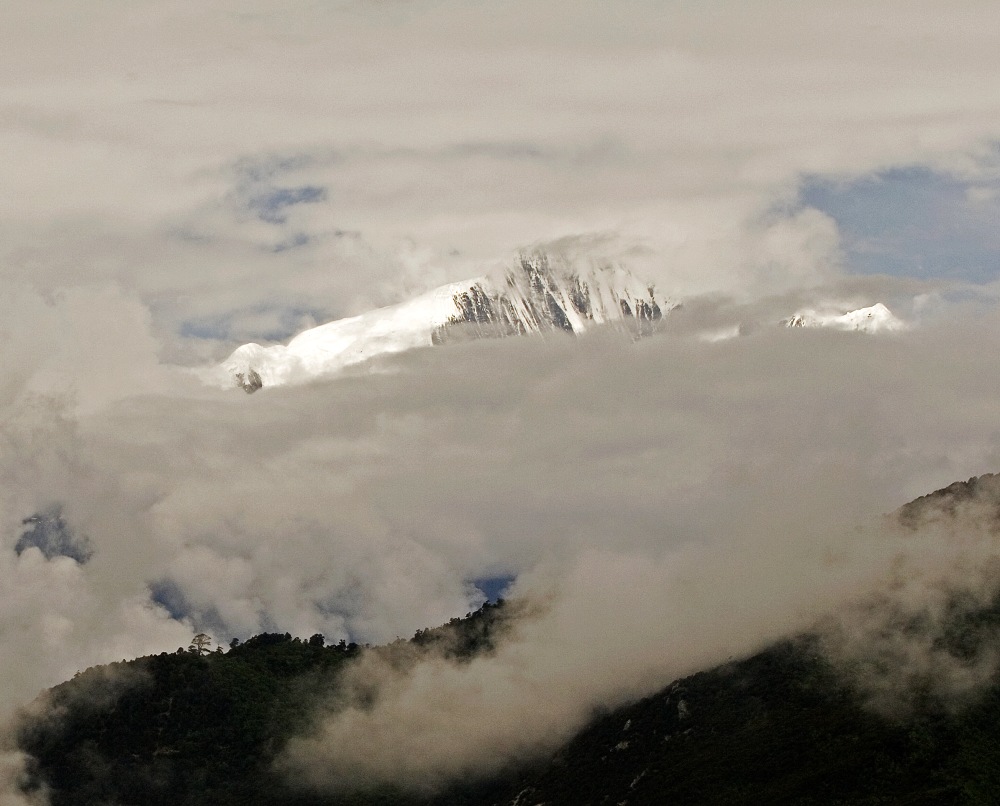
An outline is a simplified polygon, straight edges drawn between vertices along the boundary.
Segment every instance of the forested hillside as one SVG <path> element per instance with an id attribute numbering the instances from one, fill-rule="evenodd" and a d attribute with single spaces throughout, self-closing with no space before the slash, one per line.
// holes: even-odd
<path id="1" fill-rule="evenodd" d="M 112 804 L 298 804 L 309 806 L 331 803 L 330 798 L 294 791 L 270 766 L 287 737 L 307 728 L 312 710 L 335 692 L 339 673 L 365 650 L 354 644 L 327 645 L 319 634 L 305 640 L 282 633 L 260 634 L 225 651 L 197 646 L 90 669 L 46 693 L 35 706 L 42 716 L 26 719 L 21 730 L 21 746 L 35 758 L 33 788 L 48 788 L 53 806 Z M 494 638 L 504 630 L 508 608 L 500 601 L 442 627 L 419 631 L 409 643 L 461 660 L 491 649 Z M 365 803 L 400 802 L 400 793 L 379 791 L 336 802 Z M 373 650 L 389 654 L 403 647 L 401 643 Z"/>
<path id="2" fill-rule="evenodd" d="M 881 716 L 828 660 L 815 636 L 783 642 L 755 656 L 677 681 L 650 698 L 601 715 L 553 756 L 486 781 L 461 781 L 445 791 L 419 794 L 389 789 L 329 794 L 302 792 L 271 769 L 284 740 L 308 726 L 310 709 L 336 689 L 338 676 L 364 650 L 354 645 L 325 646 L 320 635 L 304 641 L 286 634 L 264 634 L 223 651 L 206 652 L 198 647 L 89 670 L 47 693 L 45 716 L 24 722 L 21 746 L 36 758 L 34 787 L 47 787 L 54 806 L 114 804 L 287 804 L 302 806 L 345 804 L 565 804 L 892 804 L 993 803 L 1000 791 L 1000 686 L 995 682 L 959 708 L 926 692 L 905 715 Z M 515 609 L 500 602 L 438 629 L 419 632 L 412 640 L 371 651 L 388 652 L 433 645 L 459 661 L 490 650 L 508 626 Z M 955 618 L 946 640 L 956 657 L 994 651 L 1000 607 Z"/>

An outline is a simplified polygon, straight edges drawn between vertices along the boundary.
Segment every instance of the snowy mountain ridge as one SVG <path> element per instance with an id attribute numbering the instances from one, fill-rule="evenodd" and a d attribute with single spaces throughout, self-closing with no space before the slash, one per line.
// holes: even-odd
<path id="1" fill-rule="evenodd" d="M 263 387 L 305 382 L 383 354 L 457 340 L 552 332 L 581 333 L 595 325 L 613 323 L 647 334 L 678 303 L 657 294 L 652 286 L 641 282 L 625 268 L 617 266 L 596 267 L 582 272 L 553 266 L 544 255 L 523 256 L 515 267 L 496 277 L 484 277 L 443 286 L 408 301 L 325 324 L 299 333 L 286 345 L 262 346 L 253 342 L 239 347 L 218 367 L 201 373 L 205 382 L 225 386 L 238 385 L 249 393 Z"/>
<path id="2" fill-rule="evenodd" d="M 552 265 L 545 255 L 522 256 L 516 266 L 498 275 L 445 285 L 404 302 L 327 323 L 301 332 L 285 345 L 262 346 L 254 342 L 240 346 L 220 365 L 198 372 L 206 383 L 227 388 L 238 386 L 251 393 L 265 387 L 307 382 L 381 355 L 461 340 L 556 332 L 579 334 L 599 324 L 620 327 L 638 336 L 654 333 L 661 319 L 680 303 L 662 295 L 621 266 L 599 266 L 583 271 Z M 834 310 L 803 310 L 779 323 L 788 327 L 817 327 L 871 333 L 902 330 L 907 326 L 884 305 L 880 303 L 844 313 Z M 704 341 L 721 341 L 741 335 L 742 325 L 702 334 Z"/>

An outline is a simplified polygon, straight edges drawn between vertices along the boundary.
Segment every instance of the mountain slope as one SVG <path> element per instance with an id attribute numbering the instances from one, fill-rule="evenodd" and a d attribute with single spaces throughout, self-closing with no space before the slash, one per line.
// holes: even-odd
<path id="1" fill-rule="evenodd" d="M 908 709 L 887 716 L 869 706 L 869 692 L 840 661 L 830 659 L 823 634 L 807 635 L 780 642 L 759 653 L 673 682 L 644 700 L 596 715 L 588 727 L 552 755 L 482 781 L 458 781 L 442 792 L 417 792 L 384 788 L 327 793 L 304 792 L 290 787 L 270 766 L 285 739 L 306 725 L 312 704 L 336 691 L 338 675 L 360 651 L 352 646 L 324 647 L 318 635 L 306 642 L 275 633 L 257 637 L 224 653 L 176 652 L 90 670 L 47 693 L 22 726 L 19 744 L 36 759 L 33 787 L 49 787 L 53 806 L 117 804 L 222 804 L 322 806 L 374 804 L 498 806 L 642 804 L 993 804 L 1000 789 L 1000 681 L 995 670 L 977 689 L 954 701 L 915 680 Z M 377 651 L 404 659 L 419 651 L 441 652 L 459 662 L 492 650 L 519 615 L 510 604 L 497 604 Z M 1000 599 L 953 607 L 930 640 L 960 667 L 1000 655 Z M 903 506 L 893 517 L 906 528 L 957 516 L 970 504 L 1000 530 L 1000 476 L 985 476 L 957 483 Z M 905 620 L 894 627 L 902 636 L 921 626 Z"/>
<path id="2" fill-rule="evenodd" d="M 302 640 L 285 633 L 260 634 L 225 651 L 199 652 L 194 647 L 90 669 L 42 695 L 20 727 L 20 743 L 35 759 L 29 790 L 46 790 L 52 806 L 105 806 L 115 804 L 142 806 L 313 806 L 355 802 L 353 798 L 333 799 L 320 794 L 294 791 L 271 766 L 287 738 L 308 728 L 313 709 L 328 701 L 340 674 L 366 650 L 354 644 L 325 645 L 321 635 Z M 420 631 L 408 645 L 462 662 L 489 652 L 505 631 L 516 608 L 498 602 L 438 628 Z M 362 798 L 359 803 L 407 803 L 402 795 L 381 792 Z M 374 650 L 391 657 L 401 649 L 401 642 Z"/>
<path id="3" fill-rule="evenodd" d="M 679 680 L 651 697 L 599 717 L 541 769 L 523 775 L 517 794 L 505 803 L 575 806 L 582 804 L 669 804 L 673 806 L 886 803 L 931 804 L 972 802 L 962 800 L 962 787 L 973 774 L 958 760 L 963 749 L 977 743 L 964 739 L 965 725 L 985 715 L 989 720 L 1000 714 L 996 695 L 974 712 L 954 717 L 933 707 L 904 722 L 892 722 L 866 709 L 862 698 L 839 678 L 812 640 L 802 639 L 779 644 L 753 657 Z"/>
<path id="4" fill-rule="evenodd" d="M 263 635 L 223 655 L 167 654 L 86 672 L 50 695 L 62 718 L 27 724 L 22 730 L 21 747 L 36 756 L 34 785 L 49 787 L 52 806 L 96 806 L 111 803 L 146 805 L 334 806 L 380 804 L 423 806 L 583 806 L 587 804 L 798 804 L 978 804 L 990 802 L 1000 780 L 1000 685 L 990 684 L 976 701 L 956 711 L 930 700 L 904 719 L 888 719 L 865 707 L 864 699 L 822 655 L 820 643 L 809 637 L 782 642 L 750 658 L 678 680 L 648 698 L 601 715 L 551 757 L 483 781 L 460 781 L 443 791 L 424 793 L 385 788 L 331 794 L 301 791 L 287 785 L 269 766 L 284 738 L 305 725 L 310 703 L 357 649 L 320 646 L 281 635 Z M 977 615 L 983 629 L 995 629 L 1000 620 L 1000 607 L 995 606 Z M 482 610 L 462 623 L 483 621 Z"/>

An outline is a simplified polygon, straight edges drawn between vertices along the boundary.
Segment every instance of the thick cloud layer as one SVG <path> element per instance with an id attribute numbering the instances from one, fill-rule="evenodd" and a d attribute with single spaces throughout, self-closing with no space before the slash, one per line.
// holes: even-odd
<path id="1" fill-rule="evenodd" d="M 828 277 L 837 265 L 836 226 L 816 210 L 774 214 L 793 201 L 802 175 L 854 176 L 894 165 L 928 165 L 960 175 L 988 195 L 996 179 L 997 102 L 995 61 L 1000 11 L 990 2 L 930 3 L 681 3 L 628 0 L 617 5 L 514 2 L 501 7 L 436 0 L 409 3 L 341 2 L 300 5 L 293 12 L 275 3 L 67 3 L 45 13 L 29 2 L 9 3 L 0 42 L 2 179 L 0 258 L 5 273 L 52 291 L 69 283 L 114 282 L 133 290 L 151 307 L 165 354 L 191 361 L 207 344 L 184 336 L 217 335 L 243 341 L 292 331 L 314 317 L 334 318 L 450 280 L 473 276 L 527 244 L 600 233 L 629 255 L 678 293 L 738 286 L 774 291 Z"/>
<path id="2" fill-rule="evenodd" d="M 856 529 L 920 492 L 1000 465 L 994 386 L 1000 352 L 995 302 L 989 299 L 913 330 L 880 336 L 771 327 L 727 342 L 705 343 L 698 315 L 677 319 L 665 333 L 635 343 L 619 334 L 470 343 L 415 351 L 326 382 L 247 395 L 204 389 L 178 371 L 168 391 L 117 400 L 90 414 L 62 399 L 24 394 L 7 405 L 4 504 L 5 697 L 13 705 L 90 663 L 186 645 L 194 630 L 209 629 L 219 641 L 268 629 L 376 642 L 406 635 L 474 607 L 479 597 L 467 580 L 500 573 L 518 575 L 514 592 L 548 604 L 496 661 L 459 670 L 441 663 L 420 667 L 415 678 L 391 679 L 386 709 L 331 723 L 320 745 L 303 745 L 297 761 L 318 760 L 317 769 L 403 776 L 421 782 L 481 768 L 480 748 L 515 758 L 566 735 L 594 707 L 636 695 L 709 663 L 746 653 L 872 590 L 900 548 Z M 83 566 L 65 556 L 48 559 L 36 548 L 12 552 L 23 518 L 57 501 L 68 527 L 87 537 L 94 554 Z M 704 319 L 758 315 L 757 307 L 709 311 Z M 343 749 L 373 742 L 386 752 L 343 758 Z M 949 559 L 948 548 L 929 543 L 928 557 Z"/>
<path id="3" fill-rule="evenodd" d="M 998 444 L 992 418 L 991 383 L 957 381 L 920 368 L 940 366 L 947 334 L 872 343 L 861 337 L 782 333 L 700 352 L 675 344 L 646 344 L 614 357 L 611 386 L 596 391 L 579 365 L 596 358 L 575 356 L 573 369 L 547 375 L 548 405 L 529 408 L 531 454 L 522 453 L 510 478 L 493 462 L 489 472 L 523 514 L 504 539 L 537 562 L 514 589 L 548 607 L 494 657 L 459 666 L 434 659 L 402 672 L 373 658 L 356 673 L 368 685 L 381 684 L 376 707 L 349 708 L 323 721 L 316 736 L 293 744 L 286 762 L 298 779 L 329 787 L 385 781 L 421 786 L 498 767 L 557 744 L 597 709 L 649 692 L 672 679 L 757 649 L 772 640 L 834 617 L 843 619 L 836 657 L 869 650 L 886 626 L 888 608 L 865 605 L 873 595 L 903 598 L 907 613 L 938 612 L 948 590 L 971 588 L 975 603 L 996 592 L 996 582 L 968 575 L 971 568 L 994 568 L 998 558 L 997 525 L 966 518 L 956 527 L 911 533 L 884 523 L 877 513 L 910 483 L 929 483 L 948 453 L 978 452 L 982 464 L 996 463 Z M 926 673 L 935 662 L 941 690 L 967 688 L 994 666 L 945 668 L 946 656 L 914 641 L 896 661 L 897 679 L 864 681 L 902 697 L 902 682 Z M 968 343 L 995 343 L 996 330 L 991 326 L 951 334 Z M 962 449 L 955 425 L 983 416 Z M 596 404 L 603 407 L 597 423 L 577 427 Z M 996 515 L 996 501 L 986 502 L 989 518 Z M 456 505 L 470 512 L 468 493 Z"/>

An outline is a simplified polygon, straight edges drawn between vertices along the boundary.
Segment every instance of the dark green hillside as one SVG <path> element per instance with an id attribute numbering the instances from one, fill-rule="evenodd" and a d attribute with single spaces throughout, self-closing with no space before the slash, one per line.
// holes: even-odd
<path id="1" fill-rule="evenodd" d="M 355 644 L 326 646 L 319 635 L 304 641 L 286 634 L 262 634 L 222 652 L 179 651 L 88 670 L 49 692 L 49 718 L 24 722 L 20 745 L 36 759 L 36 784 L 50 787 L 53 806 L 132 804 L 145 806 L 189 804 L 292 804 L 304 806 L 329 803 L 326 799 L 288 792 L 283 782 L 270 772 L 271 763 L 289 735 L 305 728 L 312 708 L 336 686 L 337 674 L 361 652 Z M 512 608 L 489 604 L 473 614 L 436 629 L 420 631 L 413 640 L 459 659 L 489 650 Z M 362 802 L 399 802 L 372 796 Z"/>
<path id="2" fill-rule="evenodd" d="M 86 672 L 51 691 L 53 712 L 67 711 L 64 718 L 24 726 L 22 742 L 39 761 L 39 775 L 53 788 L 53 804 L 141 803 L 145 804 L 208 803 L 226 804 L 278 802 L 281 784 L 273 780 L 267 769 L 281 741 L 301 724 L 319 677 L 334 673 L 357 652 L 357 647 L 325 647 L 278 634 L 264 634 L 225 654 L 184 652 L 157 655 Z M 119 675 L 127 681 L 117 694 L 92 707 L 89 692 L 95 686 L 112 689 Z"/>
<path id="3" fill-rule="evenodd" d="M 652 697 L 602 715 L 552 757 L 488 782 L 459 782 L 452 790 L 423 798 L 385 790 L 326 797 L 291 791 L 269 771 L 271 762 L 287 737 L 303 726 L 318 695 L 335 689 L 337 676 L 359 651 L 352 646 L 323 647 L 318 636 L 306 641 L 274 634 L 258 636 L 224 653 L 165 654 L 91 670 L 49 692 L 59 719 L 25 723 L 21 746 L 37 758 L 36 781 L 51 786 L 53 806 L 189 804 L 289 804 L 299 806 L 380 804 L 562 806 L 593 804 L 912 804 L 1000 804 L 1000 686 L 994 681 L 977 699 L 958 708 L 925 691 L 905 719 L 888 720 L 877 715 L 820 653 L 818 640 L 806 637 L 778 644 L 756 656 L 676 681 Z M 490 649 L 514 610 L 508 606 L 490 606 L 442 628 L 418 632 L 411 643 L 434 646 L 460 660 Z M 956 659 L 994 650 L 1000 607 L 971 613 L 959 609 L 941 643 Z"/>

